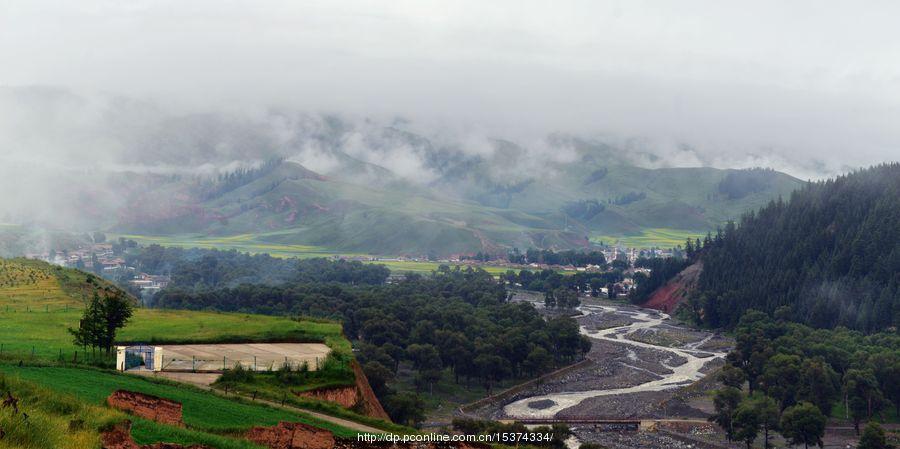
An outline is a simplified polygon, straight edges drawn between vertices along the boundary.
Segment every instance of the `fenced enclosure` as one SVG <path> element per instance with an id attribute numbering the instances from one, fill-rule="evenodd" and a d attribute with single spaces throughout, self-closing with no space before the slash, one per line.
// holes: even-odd
<path id="1" fill-rule="evenodd" d="M 287 368 L 314 371 L 323 366 L 331 348 L 321 343 L 246 343 L 244 344 L 202 344 L 146 346 L 142 345 L 122 346 L 117 348 L 117 360 L 116 365 L 118 370 L 140 369 L 156 371 L 187 372 L 219 372 L 239 365 L 245 369 L 255 371 L 273 371 Z"/>

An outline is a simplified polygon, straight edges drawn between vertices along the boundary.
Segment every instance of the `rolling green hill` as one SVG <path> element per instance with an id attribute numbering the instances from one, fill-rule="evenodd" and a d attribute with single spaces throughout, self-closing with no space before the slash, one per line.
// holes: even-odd
<path id="1" fill-rule="evenodd" d="M 647 169 L 625 164 L 608 164 L 585 154 L 577 161 L 548 167 L 547 174 L 506 186 L 478 182 L 479 173 L 488 170 L 475 163 L 472 170 L 458 173 L 449 170 L 445 177 L 423 186 L 403 182 L 373 183 L 367 178 L 322 176 L 290 161 L 273 162 L 255 171 L 212 184 L 174 180 L 148 192 L 124 212 L 114 229 L 116 233 L 164 236 L 190 234 L 221 238 L 250 234 L 258 244 L 310 246 L 345 253 L 391 254 L 447 254 L 481 251 L 500 253 L 511 247 L 533 247 L 562 249 L 586 247 L 600 236 L 626 237 L 639 236 L 648 229 L 666 229 L 683 234 L 704 233 L 779 196 L 786 196 L 804 183 L 792 177 L 769 170 L 722 170 L 711 168 L 677 168 Z"/>

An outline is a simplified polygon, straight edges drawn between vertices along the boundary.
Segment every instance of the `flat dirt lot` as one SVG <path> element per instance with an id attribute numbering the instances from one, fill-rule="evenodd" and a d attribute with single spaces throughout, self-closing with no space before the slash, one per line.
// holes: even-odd
<path id="1" fill-rule="evenodd" d="M 309 370 L 316 370 L 330 352 L 330 348 L 320 343 L 249 343 L 245 344 L 208 344 L 186 345 L 168 345 L 158 346 L 162 351 L 162 370 L 167 371 L 216 371 L 233 368 L 238 363 L 247 369 L 263 371 L 281 369 L 286 363 L 295 368 L 306 362 Z"/>

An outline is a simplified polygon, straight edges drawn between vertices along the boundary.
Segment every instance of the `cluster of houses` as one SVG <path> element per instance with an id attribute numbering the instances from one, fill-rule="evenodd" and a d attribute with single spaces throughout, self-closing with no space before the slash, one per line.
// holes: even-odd
<path id="1" fill-rule="evenodd" d="M 583 272 L 604 272 L 607 268 L 600 265 L 575 266 L 571 265 L 554 265 L 542 263 L 531 263 L 524 265 L 510 262 L 503 257 L 485 262 L 474 259 L 474 254 L 456 254 L 437 260 L 423 256 L 408 256 L 386 257 L 352 255 L 354 256 L 339 255 L 333 256 L 334 259 L 355 260 L 366 262 L 420 262 L 443 263 L 458 265 L 469 265 L 473 266 L 488 265 L 498 267 L 507 267 L 514 270 L 523 269 L 552 269 Z M 619 260 L 625 262 L 631 267 L 640 258 L 666 258 L 675 256 L 673 249 L 650 248 L 646 249 L 632 248 L 623 248 L 612 246 L 600 250 L 608 262 Z"/>
<path id="2" fill-rule="evenodd" d="M 114 277 L 128 268 L 123 257 L 114 253 L 112 243 L 94 243 L 94 244 L 58 252 L 54 250 L 38 254 L 27 254 L 25 257 L 43 260 L 56 265 L 72 268 L 76 268 Z"/>
<path id="3" fill-rule="evenodd" d="M 119 279 L 131 277 L 127 282 L 138 290 L 152 294 L 166 287 L 170 280 L 169 276 L 151 275 L 144 273 L 136 273 L 135 268 L 127 265 L 125 260 L 120 254 L 116 254 L 111 243 L 94 243 L 85 246 L 58 252 L 52 250 L 48 252 L 27 254 L 28 258 L 43 260 L 52 264 L 92 272 L 109 279 Z"/>
<path id="4" fill-rule="evenodd" d="M 128 282 L 129 284 L 146 293 L 150 294 L 154 294 L 160 290 L 166 288 L 170 281 L 170 277 L 162 275 L 151 275 L 144 273 L 140 273 L 130 280 Z"/>

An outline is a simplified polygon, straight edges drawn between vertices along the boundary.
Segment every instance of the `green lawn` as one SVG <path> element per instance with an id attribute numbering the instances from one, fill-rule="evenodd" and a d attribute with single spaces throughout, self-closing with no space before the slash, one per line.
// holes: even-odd
<path id="1" fill-rule="evenodd" d="M 136 443 L 141 445 L 161 442 L 182 444 L 186 446 L 191 445 L 204 445 L 220 449 L 264 449 L 266 448 L 246 440 L 189 429 L 163 425 L 144 419 L 131 416 L 132 425 L 131 434 Z"/>
<path id="2" fill-rule="evenodd" d="M 200 312 L 148 309 L 136 309 L 131 321 L 118 335 L 118 341 L 153 343 L 174 343 L 248 341 L 323 341 L 337 352 L 346 354 L 350 353 L 350 343 L 343 337 L 340 324 L 314 321 L 298 321 L 283 317 L 211 312 Z M 8 311 L 3 307 L 3 297 L 0 291 L 0 351 L 4 357 L 31 357 L 33 347 L 35 358 L 57 358 L 61 353 L 66 360 L 71 360 L 76 350 L 83 356 L 83 349 L 73 346 L 68 327 L 77 327 L 82 312 L 73 305 L 68 311 L 59 309 L 46 312 L 40 307 L 33 308 L 27 313 L 24 308 Z"/>
<path id="3" fill-rule="evenodd" d="M 655 247 L 664 248 L 672 248 L 676 246 L 684 246 L 685 242 L 687 238 L 701 238 L 706 232 L 663 228 L 651 228 L 642 230 L 640 233 L 635 234 L 621 235 L 592 235 L 590 239 L 594 243 L 615 244 L 631 248 L 651 248 Z"/>
<path id="4" fill-rule="evenodd" d="M 80 271 L 53 267 L 46 263 L 21 259 L 5 260 L 0 258 L 0 358 L 20 357 L 57 358 L 73 359 L 77 350 L 83 358 L 83 349 L 72 346 L 72 337 L 68 330 L 78 326 L 85 298 L 90 297 L 94 286 L 107 284 L 100 280 L 88 281 L 88 275 Z M 117 336 L 119 341 L 154 343 L 171 343 L 249 341 L 318 341 L 327 343 L 335 352 L 346 355 L 350 354 L 350 343 L 342 336 L 342 328 L 339 323 L 313 319 L 295 320 L 287 317 L 267 316 L 231 313 L 182 311 L 137 308 L 129 323 Z"/>
<path id="5" fill-rule="evenodd" d="M 169 399 L 182 403 L 185 424 L 194 430 L 216 433 L 231 433 L 245 430 L 257 425 L 274 425 L 281 421 L 301 422 L 331 431 L 340 436 L 355 437 L 356 432 L 303 414 L 242 400 L 224 398 L 186 385 L 163 383 L 136 376 L 101 370 L 77 368 L 0 365 L 0 371 L 12 377 L 39 384 L 58 392 L 71 395 L 90 404 L 101 405 L 114 390 L 121 389 L 139 392 Z"/>

